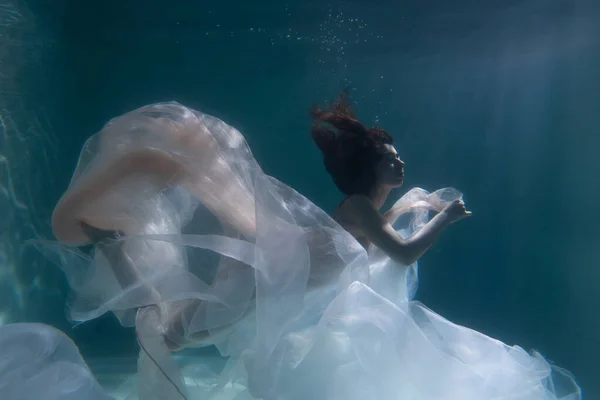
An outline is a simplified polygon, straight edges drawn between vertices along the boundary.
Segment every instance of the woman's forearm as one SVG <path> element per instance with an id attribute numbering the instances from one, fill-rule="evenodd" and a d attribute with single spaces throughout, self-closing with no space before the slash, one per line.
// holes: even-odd
<path id="1" fill-rule="evenodd" d="M 450 221 L 448 215 L 444 212 L 440 212 L 433 218 L 420 230 L 410 237 L 404 240 L 405 244 L 403 251 L 402 262 L 407 265 L 410 265 L 417 261 L 431 246 L 437 239 L 443 230 L 449 225 Z"/>

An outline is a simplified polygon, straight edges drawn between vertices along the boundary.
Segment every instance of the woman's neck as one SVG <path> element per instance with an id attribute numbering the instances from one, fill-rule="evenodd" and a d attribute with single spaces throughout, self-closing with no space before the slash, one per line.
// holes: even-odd
<path id="1" fill-rule="evenodd" d="M 374 206 L 378 211 L 382 207 L 391 191 L 392 188 L 386 185 L 376 185 L 372 190 L 368 197 L 369 197 Z"/>

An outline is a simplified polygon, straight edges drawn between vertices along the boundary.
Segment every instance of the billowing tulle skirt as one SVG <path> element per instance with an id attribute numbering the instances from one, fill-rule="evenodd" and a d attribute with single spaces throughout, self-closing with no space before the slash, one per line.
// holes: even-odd
<path id="1" fill-rule="evenodd" d="M 69 308 L 72 320 L 85 322 L 110 311 L 126 327 L 134 327 L 140 347 L 137 371 L 126 394 L 99 386 L 74 345 L 63 333 L 42 324 L 17 324 L 0 327 L 0 399 L 104 399 L 110 396 L 133 399 L 251 399 L 530 400 L 581 399 L 580 390 L 569 373 L 548 363 L 541 355 L 523 350 L 448 321 L 412 299 L 418 285 L 418 265 L 404 266 L 393 262 L 374 247 L 367 252 L 343 228 L 301 194 L 262 172 L 240 132 L 222 121 L 174 102 L 146 106 L 114 119 L 86 142 L 70 185 L 54 211 L 54 231 L 60 242 L 37 242 L 38 248 L 64 270 L 72 292 Z M 450 187 L 431 193 L 416 187 L 400 198 L 386 215 L 400 235 L 407 237 L 421 229 L 431 215 L 462 194 Z M 89 252 L 79 247 L 88 241 L 82 222 L 100 230 L 119 234 L 96 243 Z M 191 357 L 190 347 L 216 346 L 219 358 Z"/>

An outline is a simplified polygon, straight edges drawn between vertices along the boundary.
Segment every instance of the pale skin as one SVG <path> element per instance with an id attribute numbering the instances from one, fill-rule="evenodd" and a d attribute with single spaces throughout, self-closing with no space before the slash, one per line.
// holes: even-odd
<path id="1" fill-rule="evenodd" d="M 402 185 L 404 176 L 404 163 L 393 146 L 387 144 L 386 148 L 387 152 L 381 161 L 376 167 L 376 175 L 379 179 L 367 195 L 359 194 L 349 196 L 337 209 L 334 218 L 346 229 L 366 248 L 372 244 L 380 249 L 393 260 L 405 265 L 410 265 L 417 261 L 431 246 L 448 225 L 471 215 L 471 212 L 466 210 L 463 200 L 457 200 L 448 205 L 415 234 L 407 239 L 401 238 L 391 225 L 390 220 L 394 218 L 392 210 L 382 215 L 379 210 L 383 205 L 392 190 Z"/>
<path id="2" fill-rule="evenodd" d="M 206 187 L 194 184 L 201 181 L 203 177 L 196 177 L 169 155 L 160 151 L 143 149 L 126 156 L 109 166 L 75 190 L 67 193 L 57 205 L 52 220 L 53 230 L 59 240 L 69 243 L 82 243 L 90 240 L 98 245 L 98 249 L 106 254 L 120 284 L 125 287 L 137 280 L 139 273 L 120 246 L 104 246 L 104 240 L 114 238 L 117 230 L 125 235 L 136 234 L 135 226 L 123 220 L 113 220 L 109 217 L 96 220 L 86 213 L 87 205 L 93 201 L 100 201 L 111 188 L 129 177 L 143 176 L 152 177 L 159 187 L 175 184 L 182 184 L 201 198 Z M 410 265 L 422 256 L 449 224 L 470 215 L 462 201 L 455 201 L 440 212 L 419 231 L 408 239 L 400 238 L 389 222 L 394 219 L 393 210 L 383 215 L 379 211 L 392 190 L 402 185 L 404 164 L 393 147 L 388 145 L 387 152 L 376 168 L 377 181 L 368 195 L 351 195 L 343 202 L 333 217 L 366 248 L 371 244 L 379 248 L 392 259 L 404 265 Z M 232 214 L 231 210 L 219 208 L 219 203 L 210 201 L 207 205 L 223 220 L 226 235 L 235 236 L 238 231 L 250 240 L 255 234 L 254 216 L 219 215 L 223 213 Z M 227 166 L 216 172 L 220 182 L 229 182 L 238 204 L 248 201 L 248 209 L 252 208 L 252 202 L 237 185 L 234 174 Z M 171 316 L 167 329 L 170 336 L 185 340 L 180 315 L 197 307 L 197 302 L 193 302 L 176 314 Z M 226 279 L 228 269 L 245 267 L 238 262 L 223 257 L 218 278 Z M 201 341 L 207 337 L 208 332 L 198 332 L 194 337 L 186 338 L 192 342 Z M 165 340 L 173 351 L 184 344 Z M 148 288 L 159 301 L 160 295 L 152 288 Z"/>
<path id="3" fill-rule="evenodd" d="M 62 197 L 55 208 L 52 220 L 53 233 L 61 242 L 76 245 L 94 242 L 98 251 L 102 252 L 121 287 L 125 288 L 145 280 L 124 245 L 127 241 L 113 241 L 121 235 L 130 236 L 147 233 L 144 218 L 137 219 L 129 213 L 131 207 L 171 186 L 180 186 L 199 199 L 222 222 L 222 235 L 250 240 L 256 237 L 256 226 L 254 197 L 223 157 L 218 143 L 200 119 L 189 117 L 185 123 L 157 120 L 154 130 L 163 134 L 178 147 L 185 147 L 193 162 L 187 162 L 166 151 L 144 147 L 122 154 L 113 152 L 121 131 L 117 128 L 105 130 L 100 153 L 116 158 L 99 158 L 101 165 L 91 171 Z M 392 190 L 402 185 L 404 165 L 393 146 L 387 146 L 387 152 L 376 167 L 376 181 L 367 195 L 350 195 L 332 217 L 367 249 L 372 245 L 380 249 L 392 259 L 403 265 L 410 265 L 422 256 L 449 224 L 470 215 L 462 201 L 456 201 L 442 210 L 418 232 L 407 239 L 400 238 L 391 225 L 399 210 L 393 209 L 384 214 L 379 211 Z M 233 320 L 228 326 L 189 334 L 187 324 L 203 301 L 198 300 L 167 302 L 153 283 L 143 285 L 149 296 L 149 305 L 138 309 L 136 328 L 142 349 L 146 352 L 139 335 L 144 333 L 159 334 L 170 351 L 214 342 L 214 335 L 228 334 L 228 329 L 237 325 Z M 228 284 L 228 271 L 249 267 L 244 263 L 222 256 L 213 285 Z M 146 187 L 146 191 L 115 200 L 113 195 L 123 187 L 131 188 L 136 181 L 151 182 Z M 307 235 L 320 243 L 326 243 L 327 236 L 312 235 Z M 333 266 L 329 261 L 319 260 L 315 265 Z M 156 311 L 157 318 L 143 319 L 147 312 L 151 315 Z M 341 261 L 334 256 L 332 262 Z"/>

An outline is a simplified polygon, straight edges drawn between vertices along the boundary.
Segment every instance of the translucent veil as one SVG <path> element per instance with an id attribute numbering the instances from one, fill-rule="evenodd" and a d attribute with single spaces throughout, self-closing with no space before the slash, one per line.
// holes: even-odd
<path id="1" fill-rule="evenodd" d="M 104 392 L 92 375 L 74 343 L 60 331 L 45 325 L 28 323 L 15 323 L 0 327 L 0 347 L 2 351 L 0 358 L 0 392 L 2 400 L 31 400 L 38 399 L 61 400 L 110 400 L 109 396 Z"/>
<path id="2" fill-rule="evenodd" d="M 49 257 L 60 257 L 56 261 L 66 274 L 73 294 L 69 309 L 74 321 L 85 321 L 113 311 L 124 326 L 136 326 L 142 334 L 156 331 L 167 336 L 177 346 L 216 344 L 223 356 L 230 356 L 230 365 L 242 362 L 248 371 L 261 371 L 250 376 L 257 391 L 272 385 L 287 345 L 283 338 L 299 326 L 313 322 L 327 305 L 339 288 L 352 282 L 369 280 L 367 253 L 324 212 L 291 188 L 264 174 L 252 155 L 242 135 L 232 127 L 217 119 L 175 103 L 164 103 L 143 107 L 112 120 L 85 144 L 68 190 L 57 206 L 53 220 L 67 221 L 54 231 L 63 242 L 84 243 L 79 220 L 104 229 L 117 229 L 125 232 L 121 238 L 88 255 L 74 248 L 45 244 L 42 248 Z M 181 176 L 168 176 L 168 184 L 153 170 L 137 171 L 148 153 L 183 166 Z M 135 272 L 125 286 L 110 264 L 126 263 Z M 110 258 L 111 248 L 126 255 Z M 130 174 L 128 157 L 137 163 Z M 136 309 L 156 305 L 139 313 L 136 321 Z"/>
<path id="3" fill-rule="evenodd" d="M 70 315 L 74 321 L 86 321 L 112 311 L 124 326 L 135 326 L 142 349 L 139 364 L 139 397 L 143 399 L 178 399 L 198 393 L 199 398 L 236 386 L 230 398 L 299 399 L 396 399 L 402 393 L 412 399 L 455 398 L 479 400 L 494 395 L 499 399 L 560 399 L 551 383 L 551 367 L 541 358 L 446 321 L 411 299 L 417 287 L 417 267 L 397 265 L 376 249 L 366 251 L 328 215 L 296 191 L 262 172 L 240 132 L 218 119 L 173 102 L 145 106 L 114 119 L 85 143 L 69 188 L 56 207 L 53 219 L 55 235 L 64 243 L 81 246 L 87 242 L 81 221 L 100 229 L 120 232 L 120 236 L 96 245 L 91 253 L 47 241 L 38 247 L 64 270 L 71 288 Z M 398 200 L 386 216 L 401 235 L 410 236 L 427 222 L 430 210 L 438 210 L 462 194 L 451 188 L 431 193 L 415 188 Z M 189 385 L 189 379 L 203 380 L 190 368 L 181 370 L 171 355 L 171 350 L 214 344 L 223 356 L 229 357 L 226 368 L 208 371 L 210 376 L 218 377 L 213 385 Z M 439 397 L 450 390 L 463 397 Z"/>

